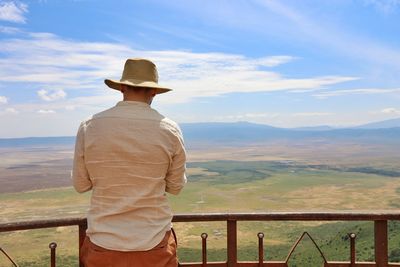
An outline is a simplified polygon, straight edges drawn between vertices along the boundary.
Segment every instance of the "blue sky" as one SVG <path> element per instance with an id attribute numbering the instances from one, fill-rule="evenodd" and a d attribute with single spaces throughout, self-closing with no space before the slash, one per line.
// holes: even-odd
<path id="1" fill-rule="evenodd" d="M 0 0 L 0 126 L 0 137 L 46 136 L 75 135 L 79 123 L 92 114 L 113 106 L 123 98 L 119 92 L 104 86 L 104 78 L 120 79 L 124 62 L 128 58 L 145 57 L 155 62 L 159 70 L 160 84 L 171 87 L 173 91 L 156 97 L 151 105 L 161 113 L 178 122 L 231 121 L 249 121 L 283 127 L 312 126 L 316 125 L 349 126 L 400 117 L 400 0 L 317 0 L 297 1 L 293 0 L 199 1 L 128 1 L 62 0 L 22 1 Z"/>

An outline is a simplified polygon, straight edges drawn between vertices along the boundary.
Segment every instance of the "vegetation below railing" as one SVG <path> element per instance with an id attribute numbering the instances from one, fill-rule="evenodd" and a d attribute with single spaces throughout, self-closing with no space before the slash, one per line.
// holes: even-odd
<path id="1" fill-rule="evenodd" d="M 373 262 L 376 256 L 374 235 L 376 237 L 377 226 L 373 220 L 388 221 L 387 227 L 381 228 L 377 231 L 386 230 L 389 237 L 388 248 L 389 262 L 400 262 L 400 213 L 334 213 L 299 213 L 225 214 L 189 214 L 175 215 L 174 224 L 178 237 L 178 256 L 181 262 L 198 262 L 202 260 L 201 241 L 200 233 L 207 231 L 209 235 L 207 253 L 207 261 L 213 261 L 226 262 L 230 256 L 226 247 L 215 246 L 215 242 L 226 242 L 228 237 L 228 247 L 233 250 L 232 241 L 229 241 L 228 233 L 237 233 L 237 261 L 257 261 L 259 256 L 257 243 L 258 239 L 256 232 L 264 232 L 264 261 L 283 261 L 295 240 L 305 231 L 310 234 L 328 261 L 348 261 L 350 257 L 350 246 L 349 233 L 355 233 L 356 261 Z M 305 237 L 290 257 L 289 266 L 320 266 L 323 262 L 321 256 L 309 238 Z M 40 222 L 12 224 L 0 224 L 0 230 L 3 234 L 0 239 L 3 244 L 3 238 L 13 234 L 12 230 L 79 225 L 86 223 L 84 219 L 65 220 L 61 219 Z M 36 267 L 49 265 L 49 253 L 48 244 L 43 240 L 44 232 L 42 232 L 31 246 L 40 245 L 47 248 L 47 252 L 35 256 L 30 259 L 16 259 L 20 266 Z M 75 249 L 63 247 L 63 242 L 59 242 L 57 249 L 57 266 L 69 267 L 76 266 L 78 259 L 76 240 L 72 245 Z M 185 239 L 184 230 L 188 221 L 200 225 L 190 230 L 192 235 L 194 231 L 198 237 L 193 246 L 182 245 L 179 241 Z M 269 236 L 273 236 L 274 228 L 270 227 L 277 221 L 286 222 L 288 226 L 279 229 L 287 231 L 285 239 L 279 244 Z M 326 220 L 331 221 L 316 226 L 300 224 L 296 226 L 295 222 L 289 221 L 311 221 L 316 224 Z M 42 230 L 29 230 L 18 234 L 18 240 L 23 246 L 23 241 L 20 237 L 31 232 L 46 231 Z M 225 227 L 228 219 L 228 231 L 216 231 L 209 227 L 211 223 L 218 228 Z M 69 232 L 70 239 L 74 239 L 73 233 Z M 58 242 L 56 234 L 51 239 Z M 54 232 L 46 230 L 49 235 L 54 234 Z M 13 251 L 5 249 L 13 256 Z M 69 253 L 65 253 L 65 249 L 69 249 Z M 0 261 L 1 266 L 6 266 Z"/>

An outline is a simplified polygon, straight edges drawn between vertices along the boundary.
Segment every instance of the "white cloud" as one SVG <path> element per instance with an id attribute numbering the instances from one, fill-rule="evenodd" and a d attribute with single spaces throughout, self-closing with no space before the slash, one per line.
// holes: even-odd
<path id="1" fill-rule="evenodd" d="M 112 43 L 91 43 L 67 40 L 50 33 L 26 33 L 24 38 L 7 39 L 0 41 L 0 52 L 4 52 L 7 56 L 0 59 L 0 81 L 7 82 L 13 81 L 39 85 L 43 89 L 39 91 L 42 98 L 48 101 L 62 98 L 62 90 L 56 94 L 50 92 L 52 88 L 61 88 L 65 90 L 90 90 L 93 95 L 109 95 L 108 90 L 116 91 L 110 89 L 106 90 L 103 82 L 104 78 L 120 78 L 124 62 L 127 56 L 148 58 L 153 60 L 159 68 L 160 84 L 174 88 L 172 92 L 159 96 L 158 101 L 164 104 L 169 104 L 187 102 L 197 97 L 213 97 L 236 92 L 264 92 L 284 90 L 313 90 L 335 84 L 358 79 L 357 77 L 331 75 L 300 78 L 289 78 L 271 69 L 266 70 L 265 67 L 272 67 L 289 62 L 296 57 L 286 55 L 270 56 L 255 58 L 251 58 L 240 55 L 221 53 L 198 53 L 183 51 L 151 51 L 135 50 L 125 45 Z M 112 103 L 110 99 L 105 98 L 106 103 Z"/>
<path id="2" fill-rule="evenodd" d="M 217 121 L 222 121 L 243 120 L 249 120 L 261 118 L 274 118 L 280 115 L 278 114 L 280 113 L 243 113 L 245 114 L 226 115 L 222 116 L 218 116 L 214 117 L 214 120 Z"/>
<path id="3" fill-rule="evenodd" d="M 21 3 L 17 1 L 3 1 L 1 2 L 0 3 L 0 20 L 1 20 L 18 23 L 25 23 L 26 19 L 25 15 L 28 11 L 28 6 L 25 4 Z"/>
<path id="4" fill-rule="evenodd" d="M 378 41 L 374 36 L 370 37 L 366 37 L 359 32 L 345 31 L 351 28 L 336 22 L 336 26 L 330 22 L 339 20 L 326 12 L 319 12 L 311 16 L 309 10 L 303 12 L 296 3 L 302 3 L 302 1 L 293 1 L 293 4 L 288 1 L 254 0 L 254 3 L 260 8 L 256 11 L 259 16 L 261 11 L 262 13 L 270 12 L 279 16 L 278 22 L 282 22 L 278 25 L 285 35 L 292 36 L 296 36 L 297 40 L 303 39 L 303 41 L 310 42 L 315 46 L 318 43 L 327 48 L 335 50 L 344 55 L 361 60 L 371 62 L 375 68 L 378 64 L 386 65 L 397 69 L 400 68 L 400 54 L 399 50 L 392 46 Z M 400 0 L 361 0 L 387 11 L 400 7 Z M 260 21 L 259 23 L 265 23 L 265 14 Z M 246 24 L 246 21 L 240 21 L 241 24 Z M 246 27 L 255 27 L 251 24 Z M 263 29 L 263 27 L 258 28 Z"/>
<path id="5" fill-rule="evenodd" d="M 13 108 L 7 108 L 2 111 L 0 111 L 0 115 L 5 115 L 14 114 L 18 114 L 19 112 L 17 109 Z"/>
<path id="6" fill-rule="evenodd" d="M 292 61 L 294 58 L 295 57 L 287 56 L 270 56 L 270 57 L 259 59 L 261 60 L 257 60 L 257 62 L 260 66 L 273 67 Z"/>
<path id="7" fill-rule="evenodd" d="M 49 90 L 42 89 L 37 92 L 39 97 L 43 100 L 48 101 L 53 101 L 65 98 L 66 94 L 63 90 L 59 89 L 60 90 L 54 90 L 51 94 Z"/>
<path id="8" fill-rule="evenodd" d="M 116 103 L 117 101 L 122 100 L 122 96 L 117 93 L 110 90 L 110 92 L 103 95 L 83 96 L 66 99 L 59 101 L 31 102 L 23 102 L 12 105 L 22 113 L 26 115 L 36 113 L 40 110 L 43 110 L 39 113 L 46 113 L 44 111 L 52 110 L 53 111 L 60 114 L 63 113 L 68 114 L 68 111 L 79 110 L 82 116 L 89 116 L 89 114 L 93 114 L 94 112 L 98 112 Z"/>
<path id="9" fill-rule="evenodd" d="M 7 104 L 8 102 L 8 98 L 4 96 L 0 96 L 0 104 Z"/>
<path id="10" fill-rule="evenodd" d="M 400 109 L 392 108 L 386 108 L 384 109 L 383 110 L 382 108 L 381 113 L 388 114 L 400 115 Z"/>
<path id="11" fill-rule="evenodd" d="M 393 88 L 389 89 L 385 88 L 361 88 L 357 89 L 337 90 L 323 91 L 312 95 L 318 98 L 326 98 L 335 96 L 339 96 L 353 94 L 385 94 L 396 93 L 400 93 L 400 88 Z"/>
<path id="12" fill-rule="evenodd" d="M 14 34 L 23 32 L 18 28 L 5 26 L 0 25 L 0 33 L 9 34 Z"/>
<path id="13" fill-rule="evenodd" d="M 293 116 L 298 117 L 307 117 L 312 116 L 310 117 L 319 116 L 325 116 L 334 115 L 334 113 L 326 112 L 299 112 L 301 113 L 296 113 L 292 114 Z"/>
<path id="14" fill-rule="evenodd" d="M 270 118 L 285 117 L 289 116 L 298 117 L 306 117 L 325 116 L 334 115 L 334 113 L 326 112 L 301 112 L 297 113 L 247 113 L 234 115 L 216 116 L 215 119 L 220 120 L 242 120 L 249 119 L 266 118 Z"/>
<path id="15" fill-rule="evenodd" d="M 72 111 L 70 110 L 75 110 L 76 107 L 73 105 L 67 105 L 66 107 L 65 105 L 65 110 Z"/>
<path id="16" fill-rule="evenodd" d="M 37 111 L 37 113 L 44 114 L 48 114 L 55 113 L 55 111 L 54 110 L 46 109 L 48 110 L 41 109 Z"/>
<path id="17" fill-rule="evenodd" d="M 379 10 L 385 13 L 390 13 L 394 11 L 398 8 L 400 7 L 400 0 L 363 0 L 363 2 L 367 5 L 371 5 L 378 9 Z"/>

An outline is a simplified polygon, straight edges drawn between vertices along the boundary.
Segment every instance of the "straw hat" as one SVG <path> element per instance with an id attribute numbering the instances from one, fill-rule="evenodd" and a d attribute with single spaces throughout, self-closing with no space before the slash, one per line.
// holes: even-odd
<path id="1" fill-rule="evenodd" d="M 113 89 L 120 90 L 120 85 L 122 84 L 135 87 L 146 87 L 153 88 L 157 89 L 156 93 L 159 94 L 167 92 L 173 90 L 168 88 L 158 85 L 158 74 L 157 69 L 155 64 L 149 60 L 140 58 L 134 58 L 132 59 L 127 59 L 125 63 L 123 73 L 121 78 L 118 82 L 118 80 L 105 79 L 104 81 L 106 85 Z"/>

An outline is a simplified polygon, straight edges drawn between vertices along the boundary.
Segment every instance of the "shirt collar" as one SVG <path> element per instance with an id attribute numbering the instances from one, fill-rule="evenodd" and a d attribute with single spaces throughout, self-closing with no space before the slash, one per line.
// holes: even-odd
<path id="1" fill-rule="evenodd" d="M 117 102 L 116 106 L 135 106 L 150 107 L 150 105 L 144 102 L 139 101 L 127 100 L 123 100 L 118 102 Z"/>

